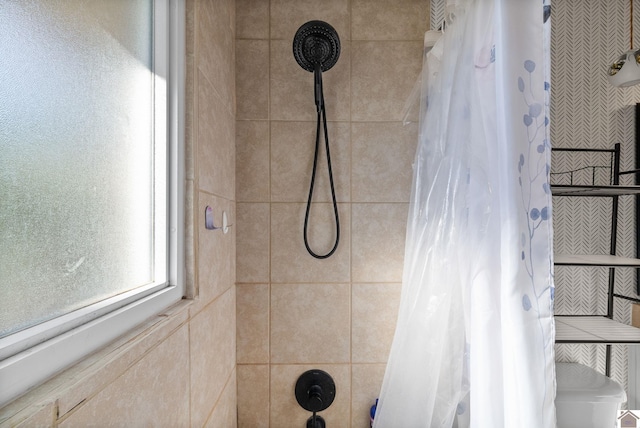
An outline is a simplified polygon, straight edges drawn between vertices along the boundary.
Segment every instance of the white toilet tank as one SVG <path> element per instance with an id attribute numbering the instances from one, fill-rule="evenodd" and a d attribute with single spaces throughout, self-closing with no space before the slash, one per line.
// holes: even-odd
<path id="1" fill-rule="evenodd" d="M 618 383 L 588 367 L 577 363 L 556 363 L 556 370 L 557 388 L 555 401 L 557 418 L 557 428 L 613 428 L 617 426 L 618 411 L 627 399 L 625 391 Z"/>

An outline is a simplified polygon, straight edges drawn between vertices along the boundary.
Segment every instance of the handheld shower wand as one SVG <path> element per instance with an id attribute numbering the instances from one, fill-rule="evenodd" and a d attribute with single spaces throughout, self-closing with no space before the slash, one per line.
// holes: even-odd
<path id="1" fill-rule="evenodd" d="M 296 60 L 303 69 L 314 73 L 314 95 L 317 113 L 317 120 L 315 150 L 312 174 L 304 222 L 304 243 L 309 254 L 318 259 L 328 258 L 335 252 L 338 246 L 340 234 L 339 218 L 332 172 L 326 114 L 324 103 L 322 80 L 322 72 L 331 69 L 338 59 L 340 54 L 340 41 L 337 33 L 333 27 L 324 21 L 309 21 L 301 26 L 295 34 L 293 42 L 293 53 Z M 321 130 L 324 134 L 325 147 L 336 228 L 336 235 L 333 248 L 327 254 L 317 254 L 310 247 L 308 240 L 308 225 L 318 159 Z"/>

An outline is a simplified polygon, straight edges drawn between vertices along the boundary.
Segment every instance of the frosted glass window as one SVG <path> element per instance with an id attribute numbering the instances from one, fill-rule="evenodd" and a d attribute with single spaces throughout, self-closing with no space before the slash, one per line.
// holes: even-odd
<path id="1" fill-rule="evenodd" d="M 163 281 L 161 264 L 165 258 L 156 256 L 164 238 L 155 225 L 165 223 L 165 212 L 155 207 L 163 201 L 162 155 L 166 150 L 164 142 L 155 140 L 153 50 L 153 1 L 147 0 L 1 0 L 0 8 L 0 282 L 0 337 L 5 336 L 136 288 Z"/>

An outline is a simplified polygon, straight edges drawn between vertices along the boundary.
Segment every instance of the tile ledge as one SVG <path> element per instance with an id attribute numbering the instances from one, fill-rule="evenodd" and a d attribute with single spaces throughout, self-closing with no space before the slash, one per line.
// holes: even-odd
<path id="1" fill-rule="evenodd" d="M 25 422 L 48 406 L 55 405 L 58 419 L 106 387 L 137 362 L 189 321 L 189 309 L 195 300 L 183 299 L 139 325 L 110 344 L 84 359 L 0 409 L 0 428 L 17 426 Z M 120 367 L 112 367 L 120 363 Z"/>

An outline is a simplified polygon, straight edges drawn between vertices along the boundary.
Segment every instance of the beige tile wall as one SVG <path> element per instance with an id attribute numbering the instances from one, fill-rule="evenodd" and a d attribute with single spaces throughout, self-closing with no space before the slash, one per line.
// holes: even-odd
<path id="1" fill-rule="evenodd" d="M 307 369 L 318 368 L 329 372 L 337 383 L 336 401 L 322 414 L 330 427 L 369 427 L 368 410 L 379 392 L 393 334 L 400 292 L 407 211 L 411 184 L 411 167 L 417 139 L 417 125 L 402 125 L 404 106 L 421 68 L 423 34 L 428 28 L 429 0 L 236 0 L 236 68 L 237 119 L 236 130 L 237 265 L 237 340 L 238 426 L 243 427 L 264 427 L 303 426 L 310 414 L 298 406 L 293 393 L 296 378 Z M 315 127 L 312 74 L 300 69 L 292 55 L 292 39 L 298 27 L 311 19 L 325 20 L 338 30 L 342 47 L 339 62 L 323 75 L 333 169 L 341 224 L 341 242 L 334 256 L 320 261 L 307 254 L 303 243 L 302 230 L 312 162 Z M 334 228 L 325 157 L 321 155 L 309 233 L 312 248 L 321 253 L 332 248 Z"/>
<path id="2" fill-rule="evenodd" d="M 169 310 L 15 402 L 0 410 L 0 426 L 42 427 L 131 426 L 178 427 L 235 427 L 237 423 L 237 382 L 245 386 L 252 373 L 236 371 L 236 258 L 235 235 L 240 226 L 253 223 L 253 216 L 262 215 L 259 208 L 236 219 L 236 197 L 235 172 L 236 156 L 235 37 L 236 9 L 234 0 L 186 0 L 187 11 L 186 184 L 186 247 L 188 294 L 194 300 L 186 300 Z M 224 209 L 232 225 L 228 234 L 205 230 L 203 216 L 206 205 L 212 206 L 217 224 Z M 239 293 L 240 307 L 255 301 L 257 309 L 250 320 L 266 330 L 260 311 L 260 288 L 256 287 L 255 296 Z M 251 145 L 260 146 L 261 129 L 238 126 L 238 131 Z M 249 148 L 239 154 L 240 159 L 253 159 L 257 155 Z M 253 360 L 261 352 L 254 352 L 238 357 Z M 266 180 L 256 175 L 256 186 Z M 240 344 L 249 339 L 238 336 Z M 242 317 L 241 322 L 247 324 L 247 317 Z M 265 189 L 255 187 L 259 194 Z M 262 243 L 268 248 L 267 237 Z"/>

